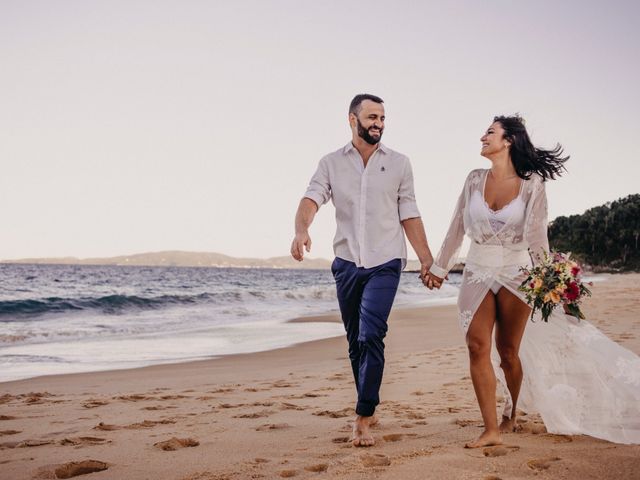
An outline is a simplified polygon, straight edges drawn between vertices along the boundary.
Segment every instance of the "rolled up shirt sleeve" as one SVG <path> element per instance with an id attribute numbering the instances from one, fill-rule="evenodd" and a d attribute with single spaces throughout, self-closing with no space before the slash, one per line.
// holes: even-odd
<path id="1" fill-rule="evenodd" d="M 400 222 L 411 218 L 417 218 L 421 216 L 416 202 L 414 188 L 412 168 L 409 159 L 405 159 L 406 161 L 404 171 L 404 175 L 398 191 L 398 205 Z"/>
<path id="2" fill-rule="evenodd" d="M 308 198 L 315 202 L 318 207 L 319 208 L 330 200 L 331 196 L 331 190 L 329 178 L 329 173 L 326 158 L 322 158 L 319 163 L 316 171 L 311 179 L 308 187 L 304 195 L 305 198 Z"/>

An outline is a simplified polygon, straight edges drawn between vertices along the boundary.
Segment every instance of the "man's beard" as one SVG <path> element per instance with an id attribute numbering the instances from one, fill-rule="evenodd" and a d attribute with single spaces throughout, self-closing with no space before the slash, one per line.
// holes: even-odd
<path id="1" fill-rule="evenodd" d="M 366 142 L 371 145 L 376 145 L 381 140 L 383 129 L 379 129 L 379 135 L 377 138 L 370 135 L 368 130 L 364 128 L 359 119 L 355 119 L 357 120 L 357 131 L 359 136 Z"/>

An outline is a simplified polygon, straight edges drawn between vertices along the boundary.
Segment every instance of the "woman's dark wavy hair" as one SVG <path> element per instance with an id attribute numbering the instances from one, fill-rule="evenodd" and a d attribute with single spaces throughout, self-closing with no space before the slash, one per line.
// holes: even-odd
<path id="1" fill-rule="evenodd" d="M 511 143 L 510 152 L 512 161 L 518 176 L 524 179 L 529 179 L 533 173 L 539 174 L 545 181 L 562 175 L 563 171 L 566 171 L 564 164 L 571 156 L 562 156 L 563 150 L 562 146 L 558 143 L 553 149 L 547 150 L 540 148 L 536 148 L 531 141 L 524 124 L 524 120 L 517 114 L 513 116 L 496 116 L 493 121 L 500 123 L 504 131 L 504 138 Z"/>

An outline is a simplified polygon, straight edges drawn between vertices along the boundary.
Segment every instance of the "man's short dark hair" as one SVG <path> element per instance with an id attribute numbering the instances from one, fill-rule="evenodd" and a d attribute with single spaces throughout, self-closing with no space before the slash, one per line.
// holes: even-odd
<path id="1" fill-rule="evenodd" d="M 349 113 L 352 113 L 357 116 L 361 109 L 361 105 L 363 101 L 368 100 L 381 104 L 385 102 L 379 97 L 371 94 L 357 94 L 353 99 L 350 104 L 349 109 Z"/>

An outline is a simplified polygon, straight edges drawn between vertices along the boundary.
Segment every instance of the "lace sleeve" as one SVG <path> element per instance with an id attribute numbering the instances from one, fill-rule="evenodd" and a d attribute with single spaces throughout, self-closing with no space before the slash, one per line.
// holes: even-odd
<path id="1" fill-rule="evenodd" d="M 471 173 L 467 178 L 461 193 L 458 199 L 450 225 L 443 243 L 437 256 L 429 271 L 440 278 L 444 278 L 452 267 L 458 262 L 458 254 L 464 238 L 464 211 L 466 204 L 466 196 L 467 186 L 471 177 Z"/>
<path id="2" fill-rule="evenodd" d="M 543 254 L 543 252 L 549 252 L 549 245 L 547 233 L 548 217 L 548 209 L 545 184 L 539 177 L 534 186 L 534 190 L 531 199 L 531 204 L 526 221 L 525 238 L 528 243 L 532 258 L 533 263 L 536 264 Z"/>

